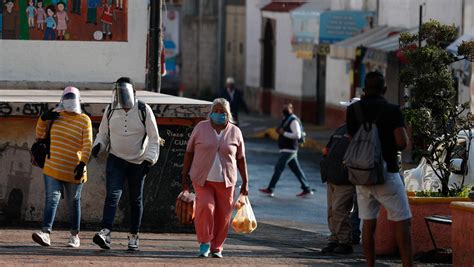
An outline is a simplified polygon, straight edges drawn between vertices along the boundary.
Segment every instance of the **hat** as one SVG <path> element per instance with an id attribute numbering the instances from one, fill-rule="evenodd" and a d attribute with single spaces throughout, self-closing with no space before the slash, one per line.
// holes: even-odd
<path id="1" fill-rule="evenodd" d="M 357 97 L 352 98 L 350 101 L 342 101 L 338 102 L 340 103 L 340 105 L 346 106 L 346 107 L 351 105 L 355 103 L 361 99 Z"/>
<path id="2" fill-rule="evenodd" d="M 234 84 L 235 82 L 233 77 L 229 77 L 226 79 L 226 83 L 230 84 Z"/>
<path id="3" fill-rule="evenodd" d="M 63 96 L 69 93 L 73 93 L 74 94 L 78 97 L 80 97 L 80 95 L 79 91 L 76 87 L 70 86 L 69 86 L 65 88 L 63 92 Z"/>

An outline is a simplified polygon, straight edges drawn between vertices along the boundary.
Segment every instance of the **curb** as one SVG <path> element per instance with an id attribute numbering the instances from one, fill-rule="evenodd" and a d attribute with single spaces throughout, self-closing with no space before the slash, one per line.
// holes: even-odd
<path id="1" fill-rule="evenodd" d="M 311 150 L 322 153 L 325 147 L 325 145 L 318 141 L 314 139 L 306 137 L 305 143 L 300 146 L 303 148 L 309 149 Z M 266 128 L 268 129 L 257 132 L 252 135 L 252 138 L 269 138 L 275 141 L 279 140 L 278 139 L 278 133 L 276 132 L 276 128 Z"/>

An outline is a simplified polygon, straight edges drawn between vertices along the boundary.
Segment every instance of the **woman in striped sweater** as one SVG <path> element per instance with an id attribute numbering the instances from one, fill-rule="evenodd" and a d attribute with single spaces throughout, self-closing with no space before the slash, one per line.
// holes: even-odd
<path id="1" fill-rule="evenodd" d="M 80 200 L 82 188 L 87 179 L 86 164 L 90 157 L 92 141 L 92 130 L 91 121 L 89 117 L 81 112 L 79 90 L 74 87 L 66 87 L 58 107 L 43 113 L 37 123 L 36 130 L 36 138 L 45 138 L 48 133 L 48 128 L 51 128 L 50 133 L 50 156 L 46 160 L 43 172 L 45 184 L 45 196 L 44 217 L 41 231 L 32 234 L 33 240 L 43 246 L 51 246 L 50 234 L 61 195 L 65 195 L 68 205 L 69 220 L 71 225 L 70 229 L 71 235 L 67 244 L 70 247 L 80 247 L 80 240 L 78 236 L 80 225 L 80 217 L 81 213 L 80 204 Z"/>

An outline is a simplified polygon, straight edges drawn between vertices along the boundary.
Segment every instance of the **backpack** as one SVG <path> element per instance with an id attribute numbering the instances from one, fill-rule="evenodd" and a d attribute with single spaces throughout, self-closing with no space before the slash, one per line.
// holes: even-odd
<path id="1" fill-rule="evenodd" d="M 383 112 L 382 110 L 376 120 L 372 122 L 366 120 L 363 115 L 360 103 L 355 103 L 354 108 L 355 114 L 357 119 L 361 124 L 358 130 L 352 139 L 344 156 L 344 164 L 348 171 L 348 177 L 350 182 L 355 185 L 366 185 L 384 184 L 384 162 L 382 154 L 381 144 L 376 123 Z"/>
<path id="2" fill-rule="evenodd" d="M 350 139 L 347 135 L 347 125 L 343 125 L 334 132 L 325 148 L 324 154 L 322 159 L 320 162 L 320 168 L 322 183 L 326 182 L 337 185 L 347 185 L 351 184 L 348 179 L 348 173 L 343 163 L 344 156 L 350 143 Z"/>
<path id="3" fill-rule="evenodd" d="M 293 115 L 290 115 L 283 125 L 282 128 L 286 128 L 289 124 L 290 125 L 293 120 L 297 120 L 300 126 L 301 132 L 301 136 L 298 140 L 298 143 L 301 145 L 303 145 L 305 142 L 306 133 L 305 133 L 303 125 L 300 120 L 296 115 L 292 114 Z"/>
<path id="4" fill-rule="evenodd" d="M 142 140 L 142 147 L 147 136 L 146 129 L 146 115 L 147 117 L 146 105 L 144 101 L 138 100 L 138 106 L 140 118 L 142 123 L 145 128 L 145 132 L 144 136 Z M 109 108 L 112 107 L 109 105 L 107 109 L 107 113 L 106 115 L 108 123 L 109 128 L 108 129 L 109 141 L 110 139 L 110 120 L 113 114 L 114 110 L 114 109 Z M 110 144 L 109 147 L 110 149 Z"/>
<path id="5" fill-rule="evenodd" d="M 47 130 L 45 138 L 36 140 L 31 147 L 30 150 L 31 161 L 32 165 L 39 167 L 43 169 L 45 164 L 46 158 L 46 157 L 50 158 L 50 131 L 52 127 L 52 125 L 54 121 L 52 121 L 49 126 Z"/>

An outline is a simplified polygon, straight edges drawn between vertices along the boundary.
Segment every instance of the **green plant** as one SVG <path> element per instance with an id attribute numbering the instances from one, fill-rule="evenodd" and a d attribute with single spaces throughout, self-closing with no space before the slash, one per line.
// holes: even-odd
<path id="1" fill-rule="evenodd" d="M 445 195 L 440 191 L 435 192 L 427 191 L 422 191 L 416 192 L 415 196 L 420 197 L 468 197 L 470 191 L 468 186 L 460 186 L 456 184 L 454 184 L 450 189 L 449 187 L 448 193 L 449 194 Z"/>
<path id="2" fill-rule="evenodd" d="M 400 48 L 409 62 L 401 72 L 400 77 L 401 83 L 411 91 L 408 99 L 409 107 L 403 110 L 408 123 L 412 127 L 414 140 L 417 145 L 415 149 L 417 154 L 426 158 L 428 163 L 433 169 L 434 173 L 441 181 L 441 192 L 434 192 L 446 196 L 450 195 L 452 190 L 457 190 L 448 187 L 449 178 L 451 174 L 450 166 L 453 152 L 457 144 L 457 138 L 459 131 L 473 128 L 471 113 L 468 112 L 468 103 L 457 104 L 455 98 L 457 94 L 452 73 L 449 68 L 450 64 L 462 58 L 467 58 L 471 53 L 473 45 L 465 43 L 458 51 L 459 57 L 453 56 L 444 49 L 454 41 L 457 35 L 457 28 L 453 25 L 444 25 L 436 21 L 432 20 L 423 24 L 418 34 L 405 33 L 400 36 Z M 421 40 L 422 46 L 418 45 Z"/>

